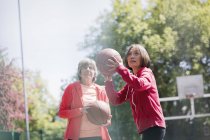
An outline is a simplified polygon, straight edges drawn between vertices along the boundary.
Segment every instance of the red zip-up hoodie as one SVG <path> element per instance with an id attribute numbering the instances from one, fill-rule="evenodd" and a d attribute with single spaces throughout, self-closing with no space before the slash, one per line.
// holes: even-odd
<path id="1" fill-rule="evenodd" d="M 83 103 L 82 98 L 82 91 L 81 86 L 79 81 L 77 81 L 67 86 L 62 97 L 58 113 L 58 116 L 62 118 L 68 119 L 67 127 L 65 133 L 64 139 L 66 140 L 68 139 L 77 140 L 79 139 L 80 129 L 81 124 Z M 104 101 L 108 103 L 109 101 L 104 89 L 100 86 L 96 84 L 94 84 L 96 88 L 97 100 L 99 100 Z M 107 127 L 103 126 L 100 127 L 100 128 L 102 140 L 111 140 Z"/>
<path id="2" fill-rule="evenodd" d="M 150 68 L 144 67 L 139 70 L 136 75 L 130 73 L 129 69 L 128 69 L 122 65 L 121 65 L 117 67 L 116 71 L 120 74 L 122 78 L 126 83 L 126 85 L 119 91 L 118 92 L 114 90 L 114 86 L 112 82 L 113 81 L 106 81 L 105 84 L 105 88 L 111 104 L 116 105 L 120 104 L 129 100 L 132 111 L 133 117 L 139 133 L 141 133 L 145 130 L 151 127 L 156 126 L 162 127 L 164 128 L 166 127 L 162 109 L 160 104 L 158 90 L 157 91 L 156 81 L 152 72 Z"/>

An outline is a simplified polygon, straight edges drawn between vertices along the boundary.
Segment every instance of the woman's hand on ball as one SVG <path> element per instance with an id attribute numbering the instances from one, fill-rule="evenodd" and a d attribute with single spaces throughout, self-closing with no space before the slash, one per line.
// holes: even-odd
<path id="1" fill-rule="evenodd" d="M 82 109 L 83 114 L 87 114 L 88 113 L 88 109 L 94 104 L 96 103 L 94 102 L 89 102 L 85 103 Z"/>
<path id="2" fill-rule="evenodd" d="M 109 71 L 115 71 L 118 66 L 121 65 L 122 65 L 122 60 L 120 63 L 113 55 L 112 59 L 108 59 L 108 64 L 106 65 L 110 68 Z"/>
<path id="3" fill-rule="evenodd" d="M 82 113 L 85 114 L 89 113 L 87 111 L 87 110 L 89 107 L 88 106 L 84 106 L 82 109 Z"/>

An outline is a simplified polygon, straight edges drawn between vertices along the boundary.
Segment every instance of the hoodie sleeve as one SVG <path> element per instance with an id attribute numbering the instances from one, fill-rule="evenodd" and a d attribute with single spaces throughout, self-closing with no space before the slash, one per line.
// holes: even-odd
<path id="1" fill-rule="evenodd" d="M 141 91 L 147 90 L 147 89 L 151 88 L 152 85 L 151 80 L 151 71 L 150 73 L 149 69 L 143 69 L 139 76 L 133 75 L 125 66 L 121 65 L 117 67 L 116 72 L 118 72 L 121 76 L 122 78 L 128 85 L 136 90 Z"/>
<path id="2" fill-rule="evenodd" d="M 77 108 L 73 109 L 71 108 L 71 104 L 73 99 L 72 97 L 72 93 L 71 91 L 73 90 L 70 90 L 70 87 L 67 87 L 65 90 L 63 95 L 62 98 L 61 102 L 59 107 L 58 116 L 62 118 L 67 118 L 69 119 L 80 116 L 84 113 L 82 113 L 82 108 Z"/>
<path id="3" fill-rule="evenodd" d="M 111 81 L 106 81 L 105 83 L 105 87 L 107 95 L 111 104 L 114 105 L 122 104 L 123 102 L 127 101 L 128 97 L 128 92 L 127 94 L 128 88 L 127 90 L 128 86 L 126 86 L 119 91 L 120 92 L 115 91 L 113 82 Z"/>

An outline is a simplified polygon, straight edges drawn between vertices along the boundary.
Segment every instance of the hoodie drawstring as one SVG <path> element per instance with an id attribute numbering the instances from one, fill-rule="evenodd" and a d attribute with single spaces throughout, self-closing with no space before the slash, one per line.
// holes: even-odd
<path id="1" fill-rule="evenodd" d="M 128 90 L 127 91 L 125 100 L 127 100 L 127 98 L 129 91 L 129 87 L 128 85 Z"/>
<path id="2" fill-rule="evenodd" d="M 132 104 L 133 104 L 135 108 L 135 113 L 136 111 L 136 104 L 134 102 L 133 97 L 134 93 L 134 89 L 132 87 L 131 91 L 132 97 L 131 96 Z M 128 90 L 127 91 L 125 100 L 127 100 L 129 92 L 129 87 L 128 85 Z"/>
<path id="3" fill-rule="evenodd" d="M 133 99 L 135 98 L 133 98 L 134 92 L 133 87 L 131 91 L 132 97 L 132 104 L 133 104 L 135 108 L 135 113 L 136 111 L 136 104 L 135 104 Z"/>

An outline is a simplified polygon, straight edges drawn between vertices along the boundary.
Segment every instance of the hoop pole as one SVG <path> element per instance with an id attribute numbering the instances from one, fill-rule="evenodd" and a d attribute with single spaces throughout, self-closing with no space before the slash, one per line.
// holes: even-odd
<path id="1" fill-rule="evenodd" d="M 195 111 L 194 98 L 192 97 L 190 98 L 191 110 L 191 118 L 192 120 L 195 116 Z"/>
<path id="2" fill-rule="evenodd" d="M 22 28 L 21 17 L 21 13 L 20 0 L 18 0 L 18 11 L 19 27 L 20 42 L 21 54 L 22 70 L 22 81 L 24 82 L 22 82 L 24 98 L 25 113 L 26 129 L 26 139 L 29 140 L 30 140 L 29 124 L 28 115 L 28 107 L 27 96 L 25 84 L 25 75 L 24 60 L 23 50 L 22 35 Z"/>

